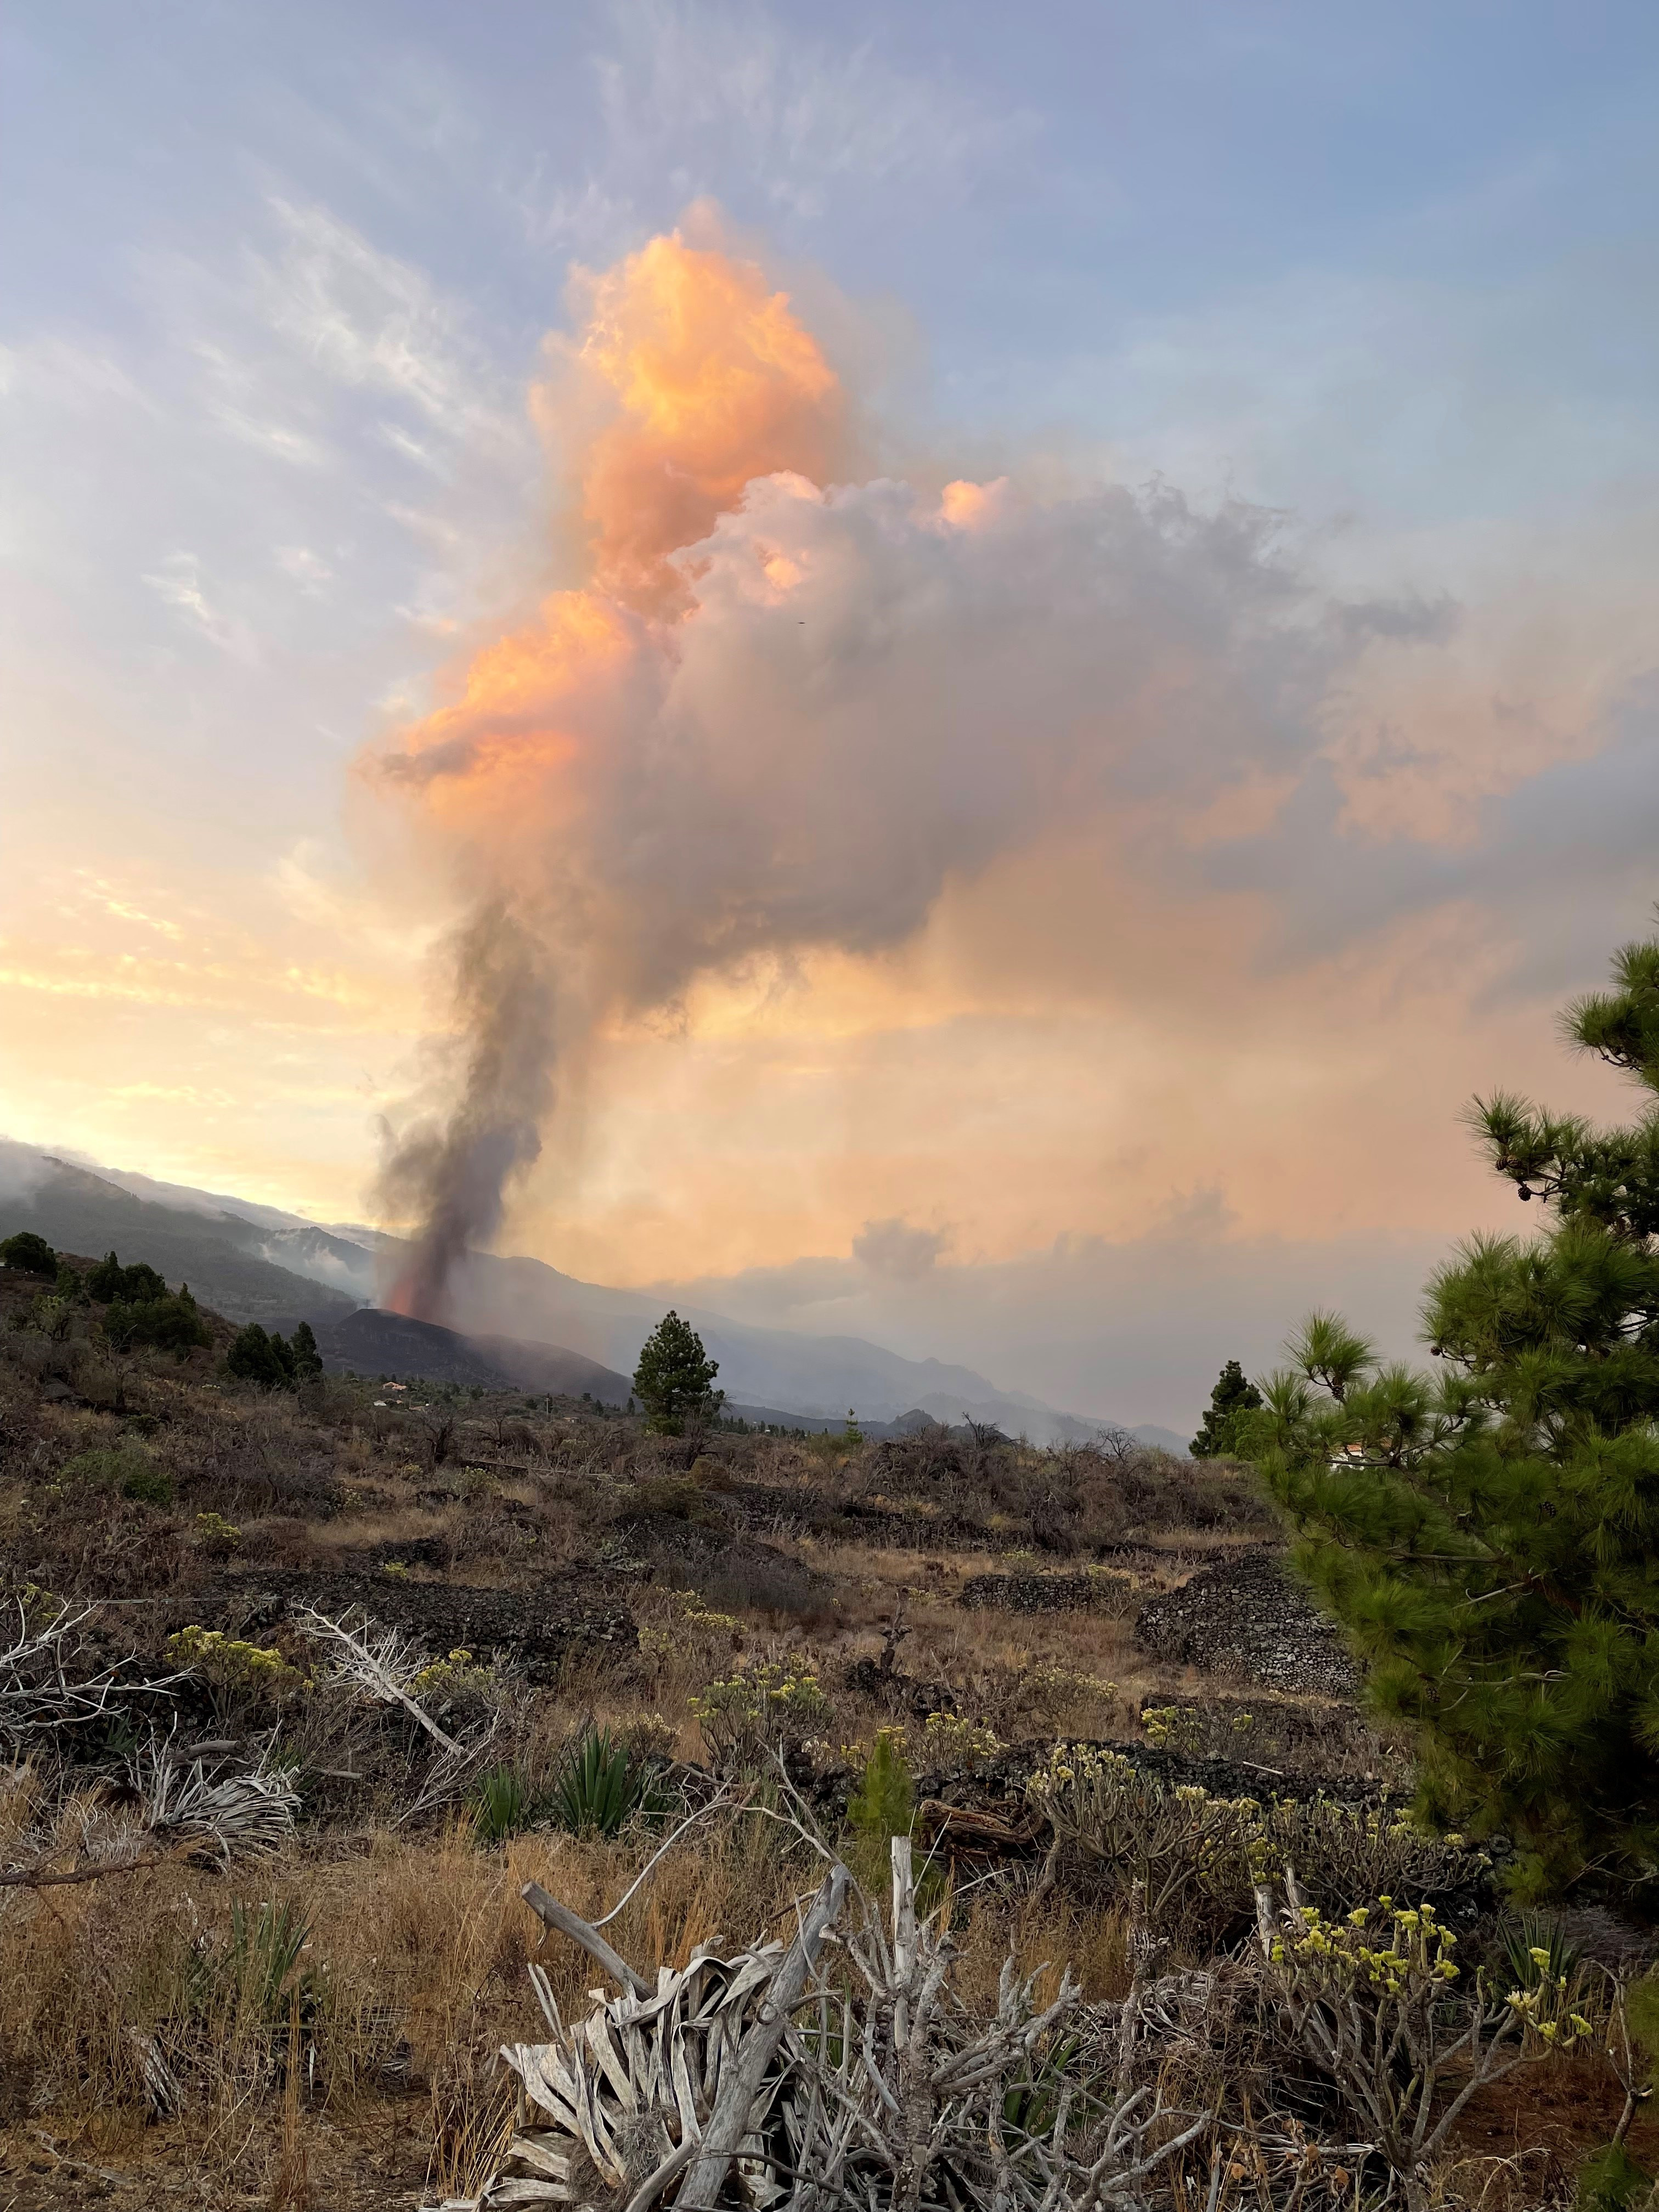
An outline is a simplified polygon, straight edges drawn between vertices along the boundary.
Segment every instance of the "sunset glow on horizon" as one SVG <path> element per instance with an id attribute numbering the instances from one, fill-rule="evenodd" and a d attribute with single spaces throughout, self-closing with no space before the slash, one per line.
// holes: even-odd
<path id="1" fill-rule="evenodd" d="M 1553 1017 L 1659 901 L 1652 330 L 1638 306 L 1656 163 L 1632 87 L 1659 63 L 1652 25 L 1620 13 L 1639 71 L 1528 18 L 1500 102 L 1456 106 L 1486 63 L 1474 9 L 1344 31 L 1310 8 L 1271 11 L 1273 53 L 1112 9 L 1078 82 L 1058 21 L 1012 30 L 971 9 L 951 70 L 874 15 L 827 29 L 806 9 L 505 11 L 475 47 L 428 7 L 353 9 L 325 88 L 307 70 L 332 19 L 307 6 L 244 50 L 190 9 L 146 56 L 115 35 L 90 95 L 107 118 L 150 88 L 158 147 L 178 104 L 220 88 L 182 188 L 106 132 L 94 190 L 66 168 L 13 287 L 4 389 L 13 414 L 6 871 L 0 886 L 0 1135 L 338 1222 L 373 1212 L 389 1146 L 452 1115 L 473 1048 L 452 996 L 455 935 L 487 908 L 514 916 L 550 994 L 545 1066 L 522 1093 L 540 1140 L 508 1146 L 498 1243 L 599 1283 L 682 1285 L 772 1323 L 870 1334 L 1074 1402 L 1132 1399 L 1137 1280 L 1159 1310 L 1203 1310 L 1196 1369 L 1284 1333 L 1291 1260 L 1400 1336 L 1413 1270 L 1478 1224 L 1516 1225 L 1457 1118 L 1471 1093 L 1500 1085 L 1595 1114 L 1618 1110 L 1616 1079 L 1560 1048 Z M 75 42 L 40 10 L 15 39 L 40 164 Z M 1419 137 L 1368 138 L 1385 90 Z M 1134 1411 L 1183 1406 L 1176 1381 Z"/>

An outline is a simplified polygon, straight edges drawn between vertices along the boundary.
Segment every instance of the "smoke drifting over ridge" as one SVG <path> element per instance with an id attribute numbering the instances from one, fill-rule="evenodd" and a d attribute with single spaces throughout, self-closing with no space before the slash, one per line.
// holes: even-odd
<path id="1" fill-rule="evenodd" d="M 377 771 L 441 848 L 477 911 L 458 944 L 458 1017 L 468 1042 L 465 1085 L 446 1127 L 413 1131 L 388 1164 L 387 1196 L 425 1221 L 398 1304 L 441 1319 L 447 1271 L 466 1247 L 494 1235 L 511 1181 L 533 1161 L 554 1097 L 556 1053 L 575 1050 L 606 1016 L 672 1006 L 698 976 L 819 946 L 872 955 L 914 935 L 953 874 L 970 875 L 1056 827 L 1108 817 L 1123 853 L 1186 853 L 1196 819 L 1229 793 L 1291 781 L 1318 748 L 1333 677 L 1363 645 L 1368 617 L 1322 603 L 1274 553 L 1273 518 L 1239 507 L 1196 514 L 1175 493 L 1098 487 L 1041 501 L 1009 480 L 933 489 L 886 477 L 852 483 L 846 397 L 818 346 L 756 267 L 672 235 L 586 283 L 586 325 L 538 409 L 576 453 L 574 506 L 588 534 L 589 580 L 475 656 L 449 702 L 378 753 Z"/>

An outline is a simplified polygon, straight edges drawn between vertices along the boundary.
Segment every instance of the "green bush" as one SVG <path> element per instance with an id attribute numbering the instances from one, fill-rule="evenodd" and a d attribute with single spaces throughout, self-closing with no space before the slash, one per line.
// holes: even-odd
<path id="1" fill-rule="evenodd" d="M 173 1501 L 174 1490 L 173 1479 L 168 1470 L 152 1465 L 136 1467 L 123 1478 L 120 1494 L 128 1498 L 161 1507 L 169 1506 Z"/>
<path id="2" fill-rule="evenodd" d="M 46 1241 L 33 1231 L 17 1232 L 0 1243 L 0 1264 L 47 1279 L 54 1279 L 58 1273 L 57 1254 Z"/>
<path id="3" fill-rule="evenodd" d="M 234 1340 L 227 1356 L 227 1369 L 234 1376 L 268 1389 L 289 1387 L 321 1375 L 322 1364 L 312 1325 L 303 1320 L 296 1325 L 291 1343 L 279 1333 L 268 1334 L 258 1323 L 250 1323 Z"/>
<path id="4" fill-rule="evenodd" d="M 915 1786 L 902 1747 L 902 1729 L 885 1726 L 878 1729 L 860 1783 L 848 1802 L 848 1821 L 855 1835 L 884 1848 L 892 1838 L 910 1834 L 915 1814 Z"/>
<path id="5" fill-rule="evenodd" d="M 615 1837 L 636 1814 L 651 1814 L 663 1809 L 651 1775 L 606 1729 L 589 1729 L 566 1755 L 547 1796 L 544 1815 L 553 1826 L 571 1833 Z"/>
<path id="6" fill-rule="evenodd" d="M 103 1319 L 105 1338 L 118 1349 L 124 1350 L 143 1345 L 174 1352 L 181 1358 L 191 1349 L 210 1345 L 211 1334 L 185 1284 L 177 1294 L 143 1298 L 132 1303 L 120 1299 L 110 1304 Z"/>
<path id="7" fill-rule="evenodd" d="M 1654 2179 L 1633 2160 L 1623 2142 L 1610 2144 L 1591 2154 L 1578 2172 L 1575 2198 L 1575 2212 L 1637 2212 L 1649 2202 Z"/>
<path id="8" fill-rule="evenodd" d="M 57 1480 L 64 1486 L 84 1484 L 119 1493 L 123 1497 L 162 1507 L 173 1503 L 173 1484 L 170 1471 L 158 1466 L 136 1440 L 127 1439 L 116 1448 L 90 1449 L 73 1456 L 62 1468 Z"/>
<path id="9" fill-rule="evenodd" d="M 167 1285 L 162 1275 L 146 1263 L 137 1263 L 124 1267 L 112 1249 L 86 1276 L 87 1295 L 101 1304 L 141 1304 L 167 1297 Z"/>
<path id="10" fill-rule="evenodd" d="M 484 1846 L 495 1847 L 532 1828 L 542 1815 L 542 1801 L 521 1768 L 505 1765 L 485 1772 L 476 1787 L 471 1796 L 472 1826 L 476 1839 Z"/>

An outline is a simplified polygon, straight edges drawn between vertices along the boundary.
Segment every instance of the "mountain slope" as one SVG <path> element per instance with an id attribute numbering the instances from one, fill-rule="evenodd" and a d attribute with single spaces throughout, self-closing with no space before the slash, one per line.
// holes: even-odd
<path id="1" fill-rule="evenodd" d="M 349 1312 L 357 1299 L 317 1279 L 311 1271 L 280 1265 L 264 1255 L 270 1233 L 237 1215 L 183 1209 L 144 1200 L 95 1174 L 47 1156 L 35 1156 L 42 1171 L 7 1176 L 6 1194 L 0 1200 L 1 1235 L 32 1229 L 58 1249 L 95 1258 L 113 1248 L 124 1261 L 144 1260 L 174 1283 L 187 1281 L 201 1303 L 238 1322 L 303 1316 L 315 1322 Z"/>
<path id="2" fill-rule="evenodd" d="M 25 1146 L 0 1142 L 0 1235 L 31 1227 L 63 1249 L 146 1259 L 236 1322 L 337 1323 L 376 1297 L 380 1274 L 398 1242 L 371 1231 L 325 1227 L 258 1203 L 164 1183 L 135 1173 L 93 1172 Z M 866 1421 L 884 1423 L 916 1407 L 948 1424 L 969 1418 L 1042 1443 L 1087 1437 L 1103 1422 L 1060 1411 L 1023 1392 L 1000 1389 L 976 1370 L 943 1360 L 908 1358 L 860 1337 L 817 1335 L 742 1322 L 692 1299 L 680 1306 L 720 1364 L 720 1382 L 731 1401 L 839 1425 L 851 1407 Z M 620 1402 L 644 1340 L 663 1315 L 665 1295 L 583 1283 L 534 1258 L 473 1254 L 457 1276 L 453 1323 L 471 1350 L 430 1356 L 506 1372 L 526 1390 L 586 1391 L 605 1402 Z M 341 1352 L 338 1363 L 369 1372 L 416 1371 L 407 1345 L 402 1353 Z M 1147 1426 L 1134 1433 L 1182 1451 L 1185 1440 Z"/>

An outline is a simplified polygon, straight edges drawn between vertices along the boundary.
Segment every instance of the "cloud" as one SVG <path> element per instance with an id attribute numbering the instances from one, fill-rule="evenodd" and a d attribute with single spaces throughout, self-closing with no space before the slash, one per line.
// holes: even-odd
<path id="1" fill-rule="evenodd" d="M 416 266 L 374 247 L 360 233 L 321 206 L 273 197 L 270 208 L 283 238 L 276 258 L 254 260 L 254 295 L 272 330 L 316 368 L 343 386 L 390 394 L 449 439 L 460 440 L 495 424 L 495 411 L 481 389 L 488 380 L 480 351 L 467 336 L 463 313 Z"/>
<path id="2" fill-rule="evenodd" d="M 319 555 L 304 545 L 281 546 L 275 550 L 274 558 L 278 568 L 307 594 L 317 594 L 325 585 L 333 580 L 335 572 Z"/>
<path id="3" fill-rule="evenodd" d="M 1070 1235 L 1000 1261 L 935 1265 L 903 1276 L 867 1268 L 854 1259 L 804 1259 L 787 1266 L 653 1284 L 664 1302 L 704 1308 L 754 1325 L 872 1340 L 909 1358 L 956 1359 L 983 1371 L 1000 1389 L 1024 1390 L 1066 1413 L 1128 1423 L 1158 1422 L 1190 1434 L 1224 1361 L 1235 1357 L 1258 1376 L 1282 1361 L 1284 1342 L 1307 1311 L 1320 1304 L 1341 1310 L 1389 1356 L 1423 1359 L 1417 1319 L 1424 1282 L 1448 1245 L 1432 1236 L 1388 1234 L 1312 1239 L 1237 1235 L 1220 1201 L 1208 1194 L 1191 1202 L 1146 1236 L 1126 1239 Z"/>
<path id="4" fill-rule="evenodd" d="M 178 552 L 164 556 L 158 572 L 145 574 L 142 580 L 167 605 L 178 611 L 204 636 L 221 650 L 246 660 L 258 658 L 255 640 L 246 623 L 225 615 L 210 601 L 202 586 L 200 561 L 193 553 Z"/>
<path id="5" fill-rule="evenodd" d="M 853 1242 L 852 1253 L 856 1262 L 874 1274 L 912 1283 L 927 1273 L 948 1249 L 951 1241 L 949 1231 L 932 1231 L 896 1218 L 867 1221 Z"/>
<path id="6" fill-rule="evenodd" d="M 1027 139 L 1037 127 L 1029 112 L 995 108 L 939 65 L 924 75 L 905 71 L 884 58 L 877 46 L 793 37 L 763 8 L 668 0 L 631 0 L 614 9 L 616 49 L 597 63 L 614 157 L 623 171 L 639 172 L 667 158 L 703 166 L 691 173 L 694 193 L 717 181 L 714 168 L 735 162 L 757 181 L 775 205 L 799 215 L 817 216 L 836 189 L 908 186 L 934 192 L 952 188 L 967 169 Z"/>

